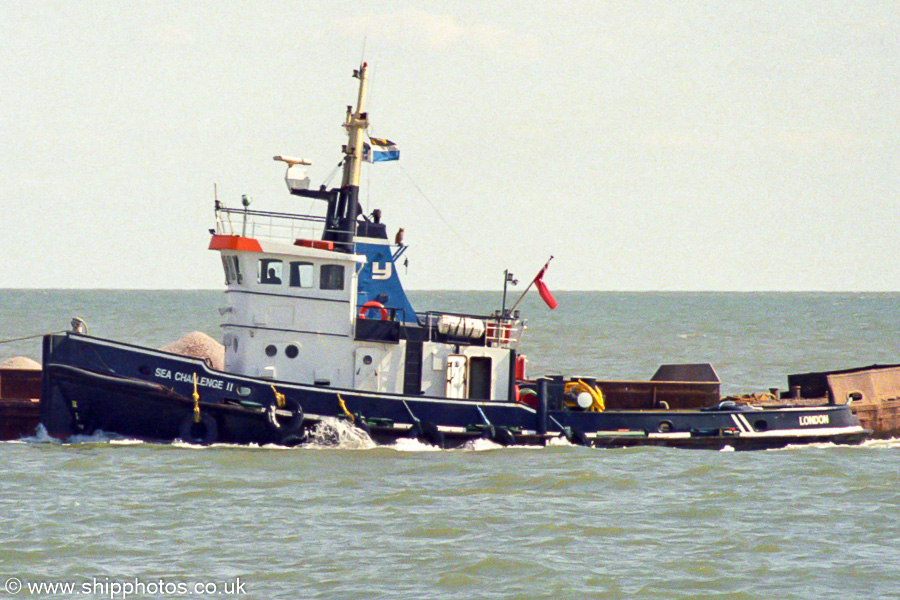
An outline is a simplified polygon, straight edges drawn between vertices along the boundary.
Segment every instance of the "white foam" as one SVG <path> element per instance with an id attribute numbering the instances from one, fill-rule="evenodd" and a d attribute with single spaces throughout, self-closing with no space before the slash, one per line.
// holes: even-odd
<path id="1" fill-rule="evenodd" d="M 109 442 L 110 445 L 120 445 L 124 446 L 145 444 L 144 440 L 135 439 L 126 438 L 122 439 L 110 439 Z"/>
<path id="2" fill-rule="evenodd" d="M 81 434 L 71 436 L 64 441 L 71 444 L 94 443 L 109 443 L 123 441 L 133 443 L 144 443 L 138 440 L 113 433 L 109 433 L 99 429 L 90 435 L 85 435 Z"/>
<path id="3" fill-rule="evenodd" d="M 876 439 L 873 438 L 866 441 L 860 446 L 870 448 L 878 448 L 876 449 L 884 448 L 891 449 L 900 448 L 900 438 Z"/>
<path id="4" fill-rule="evenodd" d="M 774 452 L 795 451 L 807 449 L 824 448 L 833 448 L 838 446 L 831 442 L 820 442 L 818 443 L 796 444 L 789 444 L 783 447 L 765 449 L 768 452 Z"/>
<path id="5" fill-rule="evenodd" d="M 326 416 L 308 433 L 308 441 L 301 446 L 305 448 L 322 449 L 368 449 L 376 447 L 375 442 L 363 431 L 348 421 Z"/>
<path id="6" fill-rule="evenodd" d="M 466 442 L 460 449 L 460 450 L 477 452 L 495 450 L 504 448 L 503 446 L 485 438 L 479 438 Z"/>
<path id="7" fill-rule="evenodd" d="M 207 447 L 202 445 L 196 444 L 192 444 L 184 441 L 179 438 L 173 440 L 170 445 L 173 447 L 187 449 L 203 449 Z"/>
<path id="8" fill-rule="evenodd" d="M 823 442 L 803 444 L 794 444 L 779 448 L 770 449 L 769 451 L 796 451 L 810 449 L 831 449 L 835 448 L 852 449 L 891 449 L 900 448 L 900 439 L 896 438 L 888 439 L 869 439 L 860 444 L 837 444 L 833 442 Z"/>
<path id="9" fill-rule="evenodd" d="M 90 435 L 74 435 L 64 439 L 57 438 L 49 434 L 43 424 L 39 424 L 34 435 L 21 438 L 18 442 L 27 443 L 77 444 L 90 443 L 107 443 L 121 445 L 143 444 L 144 442 L 140 440 L 98 430 Z"/>
<path id="10" fill-rule="evenodd" d="M 259 450 L 292 450 L 292 447 L 274 444 L 265 444 L 261 445 L 254 443 L 245 444 L 229 443 L 197 444 L 190 443 L 178 438 L 167 444 L 172 447 L 196 450 L 218 449 Z"/>
<path id="11" fill-rule="evenodd" d="M 553 446 L 573 446 L 573 444 L 567 440 L 564 436 L 560 436 L 554 437 L 548 439 L 546 444 L 548 447 Z"/>
<path id="12" fill-rule="evenodd" d="M 59 444 L 63 442 L 60 439 L 50 436 L 43 424 L 39 424 L 37 427 L 33 436 L 25 436 L 16 441 L 22 443 L 52 443 Z"/>
<path id="13" fill-rule="evenodd" d="M 544 446 L 536 445 L 514 445 L 504 446 L 486 438 L 479 438 L 467 442 L 456 450 L 480 452 L 484 451 L 517 449 L 515 450 L 540 450 Z"/>
<path id="14" fill-rule="evenodd" d="M 422 442 L 414 438 L 398 438 L 395 442 L 387 447 L 401 452 L 440 452 L 442 449 L 436 446 Z"/>

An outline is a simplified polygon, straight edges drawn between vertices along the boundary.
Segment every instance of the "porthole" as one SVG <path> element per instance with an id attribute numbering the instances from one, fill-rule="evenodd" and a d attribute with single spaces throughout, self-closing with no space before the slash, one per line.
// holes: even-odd
<path id="1" fill-rule="evenodd" d="M 299 349 L 296 345 L 290 344 L 285 349 L 285 353 L 288 358 L 293 359 L 297 357 L 299 353 Z"/>
<path id="2" fill-rule="evenodd" d="M 755 431 L 759 432 L 763 432 L 768 430 L 768 425 L 766 420 L 762 419 L 759 419 L 754 422 L 754 427 Z"/>
<path id="3" fill-rule="evenodd" d="M 265 354 L 269 357 L 274 357 L 277 353 L 277 349 L 275 345 L 269 344 L 271 345 L 266 346 L 265 350 Z"/>
<path id="4" fill-rule="evenodd" d="M 236 388 L 236 392 L 239 396 L 246 397 L 250 396 L 252 392 L 251 388 L 246 386 L 239 386 Z"/>
<path id="5" fill-rule="evenodd" d="M 370 365 L 373 361 L 372 357 L 369 355 L 365 355 L 363 358 L 363 363 L 366 365 Z"/>

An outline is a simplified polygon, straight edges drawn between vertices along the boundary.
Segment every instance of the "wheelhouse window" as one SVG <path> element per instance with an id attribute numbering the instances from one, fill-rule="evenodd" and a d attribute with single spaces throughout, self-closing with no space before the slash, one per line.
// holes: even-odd
<path id="1" fill-rule="evenodd" d="M 240 272 L 240 269 L 238 257 L 235 255 L 231 255 L 230 257 L 232 265 L 233 272 L 237 283 L 240 284 L 242 283 L 242 276 Z"/>
<path id="2" fill-rule="evenodd" d="M 282 261 L 278 259 L 260 259 L 258 262 L 258 277 L 257 281 L 262 284 L 282 284 Z"/>
<path id="3" fill-rule="evenodd" d="M 223 266 L 225 273 L 225 284 L 229 285 L 236 280 L 235 275 L 232 270 L 232 265 L 229 257 L 223 255 L 221 258 Z"/>
<path id="4" fill-rule="evenodd" d="M 325 290 L 344 290 L 344 266 L 340 265 L 322 265 L 320 272 L 320 289 Z"/>
<path id="5" fill-rule="evenodd" d="M 240 272 L 238 259 L 237 256 L 231 255 L 224 255 L 221 257 L 226 277 L 226 286 L 235 283 L 241 284 L 242 280 Z"/>
<path id="6" fill-rule="evenodd" d="M 307 288 L 311 288 L 313 284 L 314 269 L 312 263 L 306 262 L 290 262 L 290 274 L 289 285 L 292 287 Z"/>

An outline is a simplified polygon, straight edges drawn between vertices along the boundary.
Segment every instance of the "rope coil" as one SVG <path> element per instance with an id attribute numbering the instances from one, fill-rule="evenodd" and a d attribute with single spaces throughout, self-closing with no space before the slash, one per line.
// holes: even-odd
<path id="1" fill-rule="evenodd" d="M 283 408 L 285 404 L 285 398 L 284 394 L 279 392 L 273 384 L 270 385 L 275 395 L 276 404 L 278 408 Z"/>
<path id="2" fill-rule="evenodd" d="M 200 423 L 200 412 L 199 401 L 200 397 L 198 392 L 197 381 L 197 376 L 195 372 L 193 374 L 193 391 L 192 398 L 194 402 L 193 412 L 194 414 L 194 423 Z"/>
<path id="3" fill-rule="evenodd" d="M 568 382 L 565 386 L 565 393 L 568 394 L 571 392 L 577 393 L 586 392 L 590 395 L 592 402 L 588 408 L 588 412 L 603 412 L 605 409 L 605 400 L 602 391 L 599 386 L 592 386 L 579 379 L 577 380 Z"/>
<path id="4" fill-rule="evenodd" d="M 354 422 L 354 417 L 349 411 L 346 406 L 345 402 L 341 396 L 337 393 L 337 398 L 341 409 L 351 423 Z"/>

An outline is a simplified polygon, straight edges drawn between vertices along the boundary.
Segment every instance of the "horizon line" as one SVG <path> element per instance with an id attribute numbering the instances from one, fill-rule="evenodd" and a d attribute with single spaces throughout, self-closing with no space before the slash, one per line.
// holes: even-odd
<path id="1" fill-rule="evenodd" d="M 580 293 L 587 292 L 610 293 L 665 293 L 680 294 L 698 293 L 721 294 L 780 294 L 803 293 L 839 294 L 900 294 L 900 290 L 846 289 L 764 289 L 752 290 L 730 289 L 597 289 L 575 288 L 554 288 L 552 293 Z M 167 291 L 176 292 L 227 292 L 222 288 L 147 288 L 137 287 L 131 288 L 117 287 L 0 287 L 0 291 L 31 291 L 35 292 L 44 291 L 126 291 L 157 292 Z M 473 288 L 467 289 L 441 288 L 433 289 L 409 289 L 405 292 L 424 292 L 495 293 L 502 294 L 502 290 L 496 289 Z"/>

